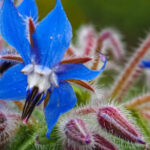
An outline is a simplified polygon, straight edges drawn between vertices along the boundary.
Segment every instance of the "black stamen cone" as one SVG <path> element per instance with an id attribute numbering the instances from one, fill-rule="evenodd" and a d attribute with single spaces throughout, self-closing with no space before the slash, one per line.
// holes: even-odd
<path id="1" fill-rule="evenodd" d="M 23 110 L 22 116 L 22 120 L 26 120 L 24 121 L 27 122 L 33 111 L 35 107 L 41 99 L 44 93 L 39 92 L 39 91 L 38 87 L 33 87 L 32 89 L 28 90 L 26 99 L 25 104 Z"/>

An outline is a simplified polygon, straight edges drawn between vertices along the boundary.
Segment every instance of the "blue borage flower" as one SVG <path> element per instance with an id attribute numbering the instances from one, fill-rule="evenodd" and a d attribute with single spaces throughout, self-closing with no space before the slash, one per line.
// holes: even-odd
<path id="1" fill-rule="evenodd" d="M 37 8 L 34 0 L 25 0 L 16 8 L 12 0 L 5 0 L 2 7 L 1 11 L 0 22 L 0 29 L 2 37 L 12 46 L 17 50 L 23 59 L 23 63 L 20 63 L 12 67 L 6 71 L 0 80 L 0 99 L 7 100 L 17 100 L 26 99 L 26 100 L 22 115 L 22 119 L 26 122 L 29 118 L 35 106 L 41 103 L 43 100 L 47 102 L 45 109 L 45 117 L 47 125 L 47 137 L 49 137 L 51 132 L 57 121 L 60 115 L 68 111 L 73 108 L 76 103 L 76 97 L 74 92 L 71 86 L 67 81 L 69 79 L 74 79 L 87 81 L 92 80 L 97 76 L 104 70 L 106 63 L 106 58 L 104 64 L 101 69 L 97 71 L 91 70 L 86 67 L 81 63 L 60 63 L 68 47 L 69 47 L 72 36 L 72 29 L 70 23 L 67 18 L 61 3 L 61 0 L 56 0 L 56 5 L 54 9 L 38 24 L 36 24 L 37 18 L 38 17 Z"/>
<path id="2" fill-rule="evenodd" d="M 140 62 L 139 66 L 143 68 L 150 68 L 150 60 L 144 59 Z"/>

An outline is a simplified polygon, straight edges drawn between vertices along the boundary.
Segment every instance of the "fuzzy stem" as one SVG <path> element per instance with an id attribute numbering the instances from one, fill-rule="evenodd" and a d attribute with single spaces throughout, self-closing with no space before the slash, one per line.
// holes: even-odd
<path id="1" fill-rule="evenodd" d="M 147 111 L 143 110 L 139 112 L 143 115 L 141 116 L 147 119 L 145 120 L 150 120 L 150 113 Z"/>
<path id="2" fill-rule="evenodd" d="M 120 60 L 123 59 L 124 55 L 123 50 L 120 46 L 121 44 L 120 45 L 121 42 L 116 40 L 113 36 L 112 34 L 110 37 L 110 40 L 112 44 L 114 47 L 115 48 L 111 50 L 114 50 L 111 52 L 115 53 L 113 54 L 116 55 Z M 119 44 L 119 42 L 120 42 L 120 43 Z"/>
<path id="3" fill-rule="evenodd" d="M 125 105 L 126 108 L 130 110 L 134 109 L 138 106 L 145 103 L 150 102 L 150 94 L 148 94 L 137 98 L 126 104 Z"/>
<path id="4" fill-rule="evenodd" d="M 123 60 L 124 56 L 124 53 L 123 48 L 121 42 L 119 38 L 116 38 L 116 34 L 111 30 L 106 30 L 106 31 L 101 33 L 99 38 L 101 38 L 102 43 L 107 40 L 109 40 L 111 45 L 113 48 L 112 47 L 112 52 L 115 57 L 120 60 Z"/>
<path id="5" fill-rule="evenodd" d="M 95 39 L 96 41 L 94 31 L 91 27 L 88 31 L 86 38 L 85 37 L 86 42 L 86 46 L 85 47 L 83 56 L 89 56 L 92 50 L 94 43 Z"/>
<path id="6" fill-rule="evenodd" d="M 99 57 L 99 53 L 101 52 L 102 44 L 102 40 L 100 37 L 97 41 L 97 46 L 95 50 L 94 59 L 93 65 L 92 65 L 91 69 L 93 70 L 97 70 L 98 65 L 100 60 Z"/>
<path id="7" fill-rule="evenodd" d="M 23 110 L 23 104 L 21 102 L 17 101 L 13 101 L 16 106 L 21 110 Z"/>
<path id="8" fill-rule="evenodd" d="M 146 40 L 141 48 L 134 54 L 133 58 L 129 63 L 125 69 L 123 73 L 117 82 L 114 89 L 113 90 L 111 94 L 111 99 L 117 98 L 116 97 L 122 90 L 125 84 L 128 79 L 132 74 L 140 62 L 143 57 L 144 57 L 145 53 L 149 50 L 150 46 L 150 36 L 148 36 L 147 40 Z"/>
<path id="9" fill-rule="evenodd" d="M 114 33 L 111 31 L 107 31 L 103 32 L 97 37 L 96 46 L 94 57 L 94 61 L 92 67 L 90 67 L 94 70 L 96 70 L 98 66 L 99 62 L 99 58 L 98 55 L 101 51 L 102 50 L 104 41 L 109 40 L 110 40 L 111 44 L 114 48 L 112 50 L 113 56 L 114 54 L 117 58 L 122 59 L 123 59 L 124 53 L 122 47 L 120 45 L 122 44 L 120 44 L 121 42 L 115 38 Z"/>
<path id="10" fill-rule="evenodd" d="M 137 79 L 141 74 L 143 69 L 139 67 L 138 66 L 135 70 L 124 85 L 124 86 L 118 95 L 116 99 L 119 101 L 117 102 L 121 102 L 126 93 L 129 91 L 130 87 L 134 84 Z"/>
<path id="11" fill-rule="evenodd" d="M 148 111 L 149 113 L 150 107 L 150 106 L 144 106 L 143 108 L 143 105 L 140 109 L 144 111 Z"/>
<path id="12" fill-rule="evenodd" d="M 99 108 L 95 107 L 88 107 L 84 108 L 81 108 L 75 111 L 76 114 L 79 115 L 86 115 L 92 113 L 97 113 Z"/>

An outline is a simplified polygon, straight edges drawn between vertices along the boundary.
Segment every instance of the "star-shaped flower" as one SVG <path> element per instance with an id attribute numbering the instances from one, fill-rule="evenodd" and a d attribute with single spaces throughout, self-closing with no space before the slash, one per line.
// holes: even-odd
<path id="1" fill-rule="evenodd" d="M 26 122 L 29 118 L 35 106 L 39 104 L 44 100 L 45 102 L 45 115 L 47 126 L 47 136 L 49 137 L 51 132 L 57 121 L 60 115 L 68 111 L 73 108 L 76 103 L 76 97 L 74 92 L 71 86 L 68 82 L 68 80 L 75 80 L 84 84 L 81 80 L 87 81 L 92 80 L 97 76 L 104 70 L 106 63 L 106 58 L 104 64 L 100 70 L 90 70 L 81 63 L 85 61 L 81 59 L 74 59 L 71 61 L 61 61 L 66 51 L 70 44 L 72 36 L 72 29 L 70 23 L 67 18 L 61 3 L 61 0 L 56 0 L 56 6 L 40 23 L 36 24 L 38 14 L 36 5 L 34 0 L 25 0 L 16 8 L 12 0 L 5 0 L 2 7 L 1 11 L 0 22 L 0 29 L 2 37 L 12 46 L 16 49 L 21 56 L 23 60 L 23 62 L 16 65 L 7 70 L 4 74 L 0 80 L 0 99 L 7 100 L 17 100 L 26 99 L 24 109 L 22 115 L 22 119 Z"/>

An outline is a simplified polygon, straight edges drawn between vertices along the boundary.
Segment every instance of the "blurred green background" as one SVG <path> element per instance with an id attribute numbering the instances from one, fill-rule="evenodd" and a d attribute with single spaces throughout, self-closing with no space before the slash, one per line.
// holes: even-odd
<path id="1" fill-rule="evenodd" d="M 139 42 L 141 38 L 143 39 L 148 33 L 149 32 L 150 24 L 150 0 L 62 0 L 64 7 L 68 17 L 71 22 L 73 29 L 74 32 L 78 29 L 80 25 L 89 23 L 93 24 L 98 31 L 106 27 L 111 27 L 116 29 L 121 32 L 124 38 L 124 42 L 125 41 L 128 43 L 129 47 L 134 47 L 139 45 Z M 36 0 L 39 8 L 39 15 L 40 13 L 39 19 L 43 18 L 54 6 L 55 2 L 55 0 Z"/>

